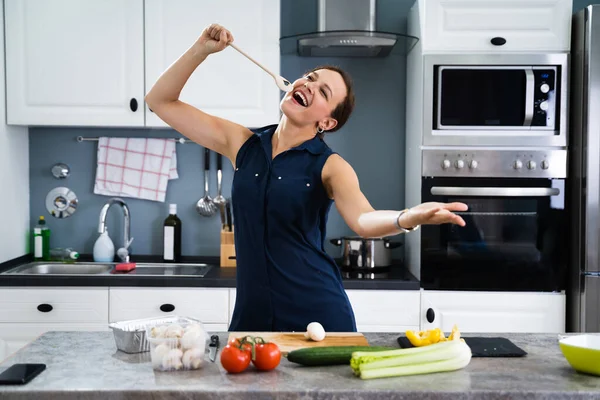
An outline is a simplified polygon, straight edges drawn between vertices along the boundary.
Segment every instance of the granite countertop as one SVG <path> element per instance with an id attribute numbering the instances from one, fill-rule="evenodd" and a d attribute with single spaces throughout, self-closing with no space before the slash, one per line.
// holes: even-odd
<path id="1" fill-rule="evenodd" d="M 116 275 L 80 275 L 76 276 L 60 275 L 2 275 L 3 272 L 31 261 L 31 256 L 26 256 L 0 264 L 0 287 L 31 286 L 77 286 L 81 287 L 92 286 L 125 287 L 133 286 L 146 287 L 211 287 L 236 288 L 236 268 L 220 267 L 219 257 L 185 257 L 181 262 L 186 263 L 197 263 L 211 265 L 212 267 L 204 277 L 176 276 L 140 276 L 120 274 Z M 343 284 L 346 289 L 374 289 L 397 290 L 420 290 L 420 283 L 401 263 L 384 270 L 376 279 L 362 279 L 359 274 L 353 273 L 347 276 L 343 272 Z M 135 256 L 132 262 L 162 262 L 155 256 Z M 92 257 L 88 255 L 82 255 L 80 262 L 90 262 Z"/>
<path id="2" fill-rule="evenodd" d="M 111 332 L 50 332 L 43 335 L 0 365 L 0 371 L 14 363 L 45 363 L 48 369 L 27 384 L 20 386 L 0 386 L 0 398 L 48 400 L 94 399 L 244 399 L 422 399 L 600 399 L 600 378 L 581 374 L 571 369 L 559 350 L 556 334 L 491 334 L 463 336 L 500 336 L 508 338 L 529 353 L 524 358 L 473 358 L 465 369 L 452 372 L 364 381 L 354 376 L 348 366 L 306 367 L 293 364 L 284 359 L 275 371 L 259 372 L 251 369 L 236 375 L 227 374 L 220 365 L 218 355 L 215 363 L 207 363 L 201 370 L 180 372 L 156 372 L 152 370 L 148 352 L 130 355 L 117 351 Z M 371 345 L 396 346 L 397 333 L 365 334 Z M 225 343 L 227 333 L 219 333 L 221 343 Z"/>

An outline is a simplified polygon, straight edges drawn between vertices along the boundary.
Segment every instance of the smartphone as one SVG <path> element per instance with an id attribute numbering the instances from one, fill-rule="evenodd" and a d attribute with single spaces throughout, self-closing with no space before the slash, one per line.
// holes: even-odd
<path id="1" fill-rule="evenodd" d="M 26 384 L 46 369 L 46 364 L 14 364 L 0 374 L 0 385 L 17 384 Z"/>

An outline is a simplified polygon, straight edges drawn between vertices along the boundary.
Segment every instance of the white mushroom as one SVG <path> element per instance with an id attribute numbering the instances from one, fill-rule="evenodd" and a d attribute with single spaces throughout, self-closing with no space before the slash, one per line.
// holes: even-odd
<path id="1" fill-rule="evenodd" d="M 184 335 L 184 330 L 181 326 L 177 324 L 173 324 L 173 325 L 168 326 L 164 334 L 166 338 L 180 338 Z"/>
<path id="2" fill-rule="evenodd" d="M 182 360 L 183 352 L 179 349 L 172 349 L 162 358 L 162 368 L 165 370 L 178 370 L 183 367 Z"/>
<path id="3" fill-rule="evenodd" d="M 204 362 L 204 349 L 196 348 L 191 348 L 184 353 L 182 361 L 183 361 L 183 365 L 185 369 L 198 369 Z"/>
<path id="4" fill-rule="evenodd" d="M 307 326 L 307 330 L 304 336 L 314 341 L 322 341 L 326 336 L 325 330 L 321 324 L 317 322 L 312 322 Z"/>
<path id="5" fill-rule="evenodd" d="M 164 335 L 167 328 L 167 326 L 165 325 L 159 325 L 161 326 L 156 326 L 151 329 L 151 337 L 156 338 L 162 338 L 166 337 Z"/>
<path id="6" fill-rule="evenodd" d="M 186 331 L 181 339 L 181 346 L 184 350 L 193 348 L 194 347 L 200 347 L 200 346 L 204 347 L 204 336 L 202 331 L 195 330 Z"/>
<path id="7" fill-rule="evenodd" d="M 153 349 L 151 358 L 152 360 L 152 364 L 154 368 L 160 368 L 162 363 L 163 358 L 166 356 L 170 349 L 171 348 L 167 345 L 163 343 L 162 343 L 158 345 Z"/>

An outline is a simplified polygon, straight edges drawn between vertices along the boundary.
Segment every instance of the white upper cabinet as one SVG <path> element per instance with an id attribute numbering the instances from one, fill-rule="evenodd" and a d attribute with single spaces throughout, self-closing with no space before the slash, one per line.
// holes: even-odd
<path id="1" fill-rule="evenodd" d="M 559 51 L 569 51 L 570 47 L 572 9 L 572 0 L 521 0 L 517 1 L 495 0 L 416 0 L 410 24 L 420 24 L 419 34 L 424 52 L 514 52 L 529 51 L 536 52 Z M 410 32 L 415 32 L 413 26 Z"/>
<path id="2" fill-rule="evenodd" d="M 204 28 L 212 23 L 218 23 L 231 31 L 238 46 L 243 50 L 275 73 L 279 75 L 279 21 L 280 17 L 279 0 L 229 0 L 209 1 L 187 0 L 145 0 L 145 27 L 146 91 L 149 91 L 161 74 L 196 41 Z M 209 56 L 194 72 L 181 93 L 181 100 L 209 114 L 228 119 L 248 127 L 256 127 L 279 122 L 279 90 L 271 77 L 232 48 L 227 48 L 222 52 Z M 167 126 L 155 114 L 147 110 L 147 126 Z"/>
<path id="3" fill-rule="evenodd" d="M 144 126 L 143 21 L 143 0 L 5 0 L 6 42 L 7 110 L 7 123 L 18 125 L 132 126 Z"/>
<path id="4" fill-rule="evenodd" d="M 250 55 L 278 74 L 280 62 L 279 51 L 279 0 L 222 0 L 216 1 L 174 0 L 5 0 L 6 32 L 7 119 L 9 124 L 17 125 L 166 127 L 165 123 L 147 108 L 143 98 L 161 74 L 189 48 L 200 35 L 204 27 L 212 23 L 219 23 L 231 30 L 238 45 Z M 278 122 L 280 93 L 271 77 L 232 48 L 227 48 L 221 53 L 211 56 L 193 73 L 181 95 L 182 100 L 208 113 L 251 127 L 256 127 Z"/>

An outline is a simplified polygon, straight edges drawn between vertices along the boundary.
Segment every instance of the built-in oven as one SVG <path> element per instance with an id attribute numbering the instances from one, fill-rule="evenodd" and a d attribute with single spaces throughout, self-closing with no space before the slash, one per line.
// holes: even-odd
<path id="1" fill-rule="evenodd" d="M 433 55 L 424 57 L 424 101 L 425 107 L 423 145 L 511 146 L 567 146 L 567 100 L 568 54 L 536 54 L 531 55 Z"/>
<path id="2" fill-rule="evenodd" d="M 568 240 L 567 218 L 565 205 L 566 151 L 482 150 L 461 151 L 449 150 L 424 150 L 421 197 L 423 202 L 466 203 L 469 210 L 458 213 L 467 224 L 463 227 L 452 224 L 422 226 L 420 233 L 420 272 L 421 286 L 426 289 L 445 290 L 512 291 L 559 291 L 565 289 Z"/>

